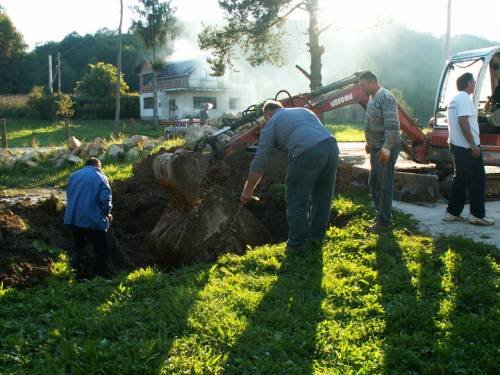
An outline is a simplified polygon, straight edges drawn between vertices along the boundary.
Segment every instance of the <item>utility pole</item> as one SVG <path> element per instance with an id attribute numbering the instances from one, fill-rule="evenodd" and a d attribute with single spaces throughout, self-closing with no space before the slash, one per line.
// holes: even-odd
<path id="1" fill-rule="evenodd" d="M 58 92 L 60 95 L 61 91 L 61 61 L 60 59 L 61 55 L 58 51 L 57 56 L 57 70 L 58 86 Z"/>
<path id="2" fill-rule="evenodd" d="M 448 0 L 447 11 L 447 28 L 445 40 L 445 44 L 444 59 L 445 61 L 449 58 L 450 54 L 450 50 L 451 30 L 451 16 L 452 0 Z"/>
<path id="3" fill-rule="evenodd" d="M 52 67 L 52 55 L 50 54 L 48 55 L 48 59 L 49 77 L 49 89 L 52 94 L 53 92 L 53 84 Z"/>
<path id="4" fill-rule="evenodd" d="M 117 72 L 118 78 L 116 86 L 115 99 L 115 110 L 114 131 L 115 137 L 119 132 L 120 108 L 120 92 L 121 88 L 122 64 L 122 32 L 123 10 L 123 0 L 120 0 L 120 19 L 118 31 L 117 61 Z"/>

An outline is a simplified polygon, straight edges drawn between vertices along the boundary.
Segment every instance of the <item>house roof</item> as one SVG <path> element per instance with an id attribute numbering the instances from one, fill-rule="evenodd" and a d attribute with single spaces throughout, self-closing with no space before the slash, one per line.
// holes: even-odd
<path id="1" fill-rule="evenodd" d="M 183 61 L 168 62 L 163 70 L 159 74 L 158 78 L 170 79 L 175 78 L 185 77 L 189 77 L 195 69 L 201 67 L 201 62 L 197 60 L 186 60 Z"/>

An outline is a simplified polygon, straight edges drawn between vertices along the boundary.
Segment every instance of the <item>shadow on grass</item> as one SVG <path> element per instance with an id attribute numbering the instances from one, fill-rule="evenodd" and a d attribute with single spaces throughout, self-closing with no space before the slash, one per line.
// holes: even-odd
<path id="1" fill-rule="evenodd" d="M 52 299 L 48 300 L 44 297 L 36 298 L 35 292 L 16 297 L 16 293 L 3 298 L 13 311 L 22 310 L 21 317 L 18 322 L 14 313 L 3 315 L 4 326 L 0 332 L 7 335 L 0 348 L 8 341 L 13 345 L 18 342 L 18 354 L 24 361 L 16 361 L 12 358 L 0 367 L 10 371 L 16 370 L 32 373 L 71 373 L 75 374 L 120 373 L 140 374 L 156 372 L 163 362 L 175 338 L 181 335 L 186 328 L 189 311 L 208 280 L 210 265 L 205 263 L 166 275 L 151 269 L 138 270 L 126 276 L 122 274 L 111 281 L 97 279 L 68 287 L 65 282 L 54 282 L 55 288 L 50 287 L 39 292 L 51 293 Z"/>
<path id="2" fill-rule="evenodd" d="M 440 282 L 441 277 L 440 272 L 440 254 L 433 248 L 428 249 L 420 248 L 413 253 L 414 259 L 409 259 L 410 254 L 402 250 L 396 233 L 392 231 L 386 231 L 379 234 L 376 247 L 376 264 L 378 272 L 378 281 L 381 287 L 382 297 L 381 301 L 385 311 L 384 354 L 384 360 L 383 369 L 385 374 L 408 373 L 433 373 L 439 366 L 439 358 L 435 356 L 436 336 L 436 328 L 434 319 L 439 309 L 441 293 Z M 409 270 L 410 265 L 415 268 Z"/>
<path id="3" fill-rule="evenodd" d="M 498 292 L 498 284 L 500 273 L 500 250 L 494 246 L 476 243 L 471 240 L 458 237 L 444 237 L 435 241 L 435 247 L 441 249 L 444 254 L 446 270 L 445 284 L 448 300 L 443 305 L 441 313 L 444 317 L 447 333 L 440 342 L 439 353 L 443 361 L 443 373 L 465 373 L 498 374 L 500 346 L 500 298 Z"/>
<path id="4" fill-rule="evenodd" d="M 278 279 L 249 318 L 246 330 L 237 340 L 231 348 L 224 370 L 225 374 L 262 373 L 312 374 L 312 363 L 314 356 L 316 327 L 321 318 L 321 303 L 324 294 L 321 287 L 322 279 L 322 252 L 320 248 L 309 249 L 305 254 L 286 252 L 279 272 Z"/>
<path id="5" fill-rule="evenodd" d="M 391 374 L 412 372 L 433 374 L 464 373 L 494 373 L 498 367 L 498 355 L 500 338 L 498 310 L 500 306 L 495 284 L 498 280 L 498 271 L 499 251 L 495 247 L 481 244 L 458 237 L 446 237 L 429 243 L 425 246 L 417 245 L 412 249 L 412 242 L 419 242 L 399 232 L 392 231 L 379 234 L 377 245 L 377 266 L 382 293 L 382 301 L 385 311 L 384 373 Z"/>

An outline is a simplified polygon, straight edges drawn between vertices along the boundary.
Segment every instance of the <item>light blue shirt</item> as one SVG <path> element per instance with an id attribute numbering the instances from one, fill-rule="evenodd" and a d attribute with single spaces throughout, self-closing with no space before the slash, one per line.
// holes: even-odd
<path id="1" fill-rule="evenodd" d="M 68 183 L 67 190 L 67 204 L 64 217 L 64 224 L 68 225 L 72 225 L 84 228 L 100 230 L 107 230 L 109 226 L 108 216 L 112 208 L 112 198 L 111 189 L 107 177 L 98 167 L 86 166 L 70 175 Z"/>
<path id="2" fill-rule="evenodd" d="M 274 148 L 287 153 L 288 160 L 291 160 L 323 141 L 328 139 L 333 138 L 329 132 L 313 112 L 304 108 L 285 108 L 276 110 L 268 121 L 267 125 L 262 129 L 259 140 L 257 151 L 250 165 L 250 171 L 259 172 L 264 172 L 272 154 Z"/>

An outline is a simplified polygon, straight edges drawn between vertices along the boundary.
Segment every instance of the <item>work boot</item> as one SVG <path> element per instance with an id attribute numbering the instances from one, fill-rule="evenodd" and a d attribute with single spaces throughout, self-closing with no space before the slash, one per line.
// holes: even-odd
<path id="1" fill-rule="evenodd" d="M 464 218 L 461 216 L 457 216 L 452 214 L 448 212 L 447 211 L 444 217 L 443 216 L 443 221 L 448 222 L 457 222 L 464 221 Z"/>
<path id="2" fill-rule="evenodd" d="M 490 226 L 495 224 L 495 220 L 487 217 L 479 218 L 471 214 L 470 214 L 468 218 L 468 221 L 470 224 L 484 226 Z"/>

